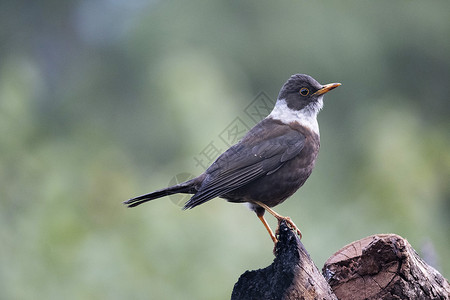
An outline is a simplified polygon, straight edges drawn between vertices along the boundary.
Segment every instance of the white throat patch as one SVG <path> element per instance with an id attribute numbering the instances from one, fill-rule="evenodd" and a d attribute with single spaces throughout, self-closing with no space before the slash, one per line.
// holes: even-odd
<path id="1" fill-rule="evenodd" d="M 283 123 L 288 124 L 292 122 L 297 122 L 301 125 L 306 127 L 320 136 L 319 130 L 319 126 L 317 120 L 317 116 L 319 112 L 323 105 L 323 97 L 320 97 L 317 102 L 312 105 L 313 106 L 309 105 L 299 111 L 294 110 L 289 108 L 286 103 L 285 99 L 278 99 L 273 110 L 267 117 L 268 118 L 279 120 Z"/>

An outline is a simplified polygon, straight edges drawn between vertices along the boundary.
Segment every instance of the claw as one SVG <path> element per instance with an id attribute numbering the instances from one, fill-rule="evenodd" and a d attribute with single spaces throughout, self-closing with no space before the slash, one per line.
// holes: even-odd
<path id="1" fill-rule="evenodd" d="M 283 219 L 288 224 L 291 229 L 295 230 L 295 232 L 299 235 L 300 239 L 302 238 L 302 234 L 300 230 L 291 219 L 290 217 L 285 217 L 280 215 L 273 210 L 265 204 L 258 201 L 254 201 L 254 203 L 260 206 L 270 213 L 271 214 L 277 219 L 279 224 Z M 258 216 L 263 223 L 266 228 L 271 236 L 271 237 L 275 244 L 277 240 L 275 236 L 272 231 L 263 217 L 264 216 Z"/>
<path id="2" fill-rule="evenodd" d="M 279 225 L 282 220 L 286 221 L 286 222 L 291 228 L 291 229 L 295 230 L 298 235 L 299 235 L 300 239 L 302 239 L 302 234 L 300 230 L 291 219 L 290 217 L 282 217 L 278 219 L 278 221 Z"/>

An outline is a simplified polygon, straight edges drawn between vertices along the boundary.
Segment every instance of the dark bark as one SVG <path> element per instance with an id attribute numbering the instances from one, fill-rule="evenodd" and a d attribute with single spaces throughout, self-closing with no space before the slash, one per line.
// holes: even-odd
<path id="1" fill-rule="evenodd" d="M 393 234 L 371 236 L 347 245 L 328 259 L 320 274 L 297 235 L 282 221 L 279 228 L 278 242 L 275 251 L 275 258 L 272 264 L 266 268 L 253 271 L 247 271 L 241 275 L 233 290 L 231 299 L 270 299 L 338 299 L 342 300 L 377 299 L 450 299 L 450 286 L 448 281 L 437 271 L 422 260 L 407 241 L 401 237 Z"/>
<path id="2" fill-rule="evenodd" d="M 282 300 L 293 299 L 337 299 L 331 290 L 325 279 L 314 264 L 297 235 L 287 227 L 284 221 L 280 223 L 279 229 L 278 242 L 275 249 L 275 258 L 272 264 L 266 268 L 252 271 L 247 271 L 241 275 L 233 290 L 231 300 L 243 299 L 247 300 L 256 299 L 260 300 L 262 299 L 273 300 L 278 299 Z"/>

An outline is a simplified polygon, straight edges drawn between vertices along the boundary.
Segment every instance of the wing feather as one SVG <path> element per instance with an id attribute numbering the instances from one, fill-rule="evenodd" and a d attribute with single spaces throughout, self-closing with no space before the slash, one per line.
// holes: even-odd
<path id="1" fill-rule="evenodd" d="M 206 176 L 197 193 L 185 204 L 184 209 L 192 208 L 218 196 L 224 195 L 245 185 L 263 176 L 269 175 L 275 172 L 284 165 L 284 163 L 298 155 L 303 148 L 305 141 L 305 136 L 299 132 L 291 129 L 285 125 L 278 126 L 285 126 L 273 131 L 269 132 L 264 128 L 258 128 L 256 127 L 245 136 L 242 141 L 230 148 L 219 157 L 206 171 Z"/>

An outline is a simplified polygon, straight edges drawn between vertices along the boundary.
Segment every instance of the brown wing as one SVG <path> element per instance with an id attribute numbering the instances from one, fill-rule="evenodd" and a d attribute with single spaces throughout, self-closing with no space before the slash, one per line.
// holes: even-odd
<path id="1" fill-rule="evenodd" d="M 185 204 L 184 209 L 192 208 L 218 196 L 224 195 L 253 181 L 260 177 L 269 175 L 277 170 L 287 161 L 298 155 L 304 147 L 305 140 L 305 136 L 286 125 L 277 124 L 276 126 L 265 126 L 260 123 L 251 130 L 247 134 L 239 143 L 231 147 L 218 158 L 205 172 L 206 176 L 197 193 Z"/>

